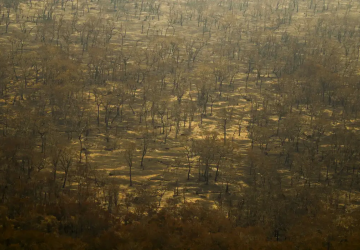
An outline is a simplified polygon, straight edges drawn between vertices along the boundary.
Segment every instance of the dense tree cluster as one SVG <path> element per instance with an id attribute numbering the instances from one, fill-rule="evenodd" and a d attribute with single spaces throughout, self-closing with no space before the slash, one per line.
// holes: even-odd
<path id="1" fill-rule="evenodd" d="M 0 248 L 5 249 L 155 249 L 358 249 L 359 243 L 359 218 L 358 212 L 344 215 L 336 220 L 333 214 L 321 209 L 321 215 L 315 217 L 309 214 L 291 218 L 296 223 L 288 229 L 287 237 L 278 241 L 268 240 L 272 233 L 266 225 L 241 227 L 218 210 L 205 207 L 201 205 L 188 203 L 179 207 L 170 199 L 162 209 L 157 211 L 152 207 L 135 206 L 135 211 L 115 211 L 111 213 L 103 210 L 95 203 L 90 200 L 79 203 L 74 199 L 62 196 L 57 204 L 35 204 L 30 200 L 17 199 L 18 208 L 0 206 L 1 225 Z M 17 216 L 9 219 L 10 209 L 16 209 Z"/>
<path id="2" fill-rule="evenodd" d="M 36 1 L 0 0 L 0 173 L 0 245 L 5 249 L 54 249 L 59 248 L 100 249 L 251 249 L 358 249 L 358 233 L 360 177 L 359 111 L 360 97 L 359 64 L 360 50 L 359 3 L 355 1 L 311 0 L 186 0 L 182 1 L 152 0 Z M 194 198 L 203 200 L 193 205 Z"/>

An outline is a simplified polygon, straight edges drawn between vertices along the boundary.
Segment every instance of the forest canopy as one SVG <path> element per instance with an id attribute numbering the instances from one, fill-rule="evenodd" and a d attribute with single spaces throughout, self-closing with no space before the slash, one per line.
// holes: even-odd
<path id="1" fill-rule="evenodd" d="M 359 249 L 360 140 L 358 111 L 360 106 L 360 25 L 360 3 L 351 0 L 88 0 L 0 0 L 0 249 L 328 249 Z"/>

